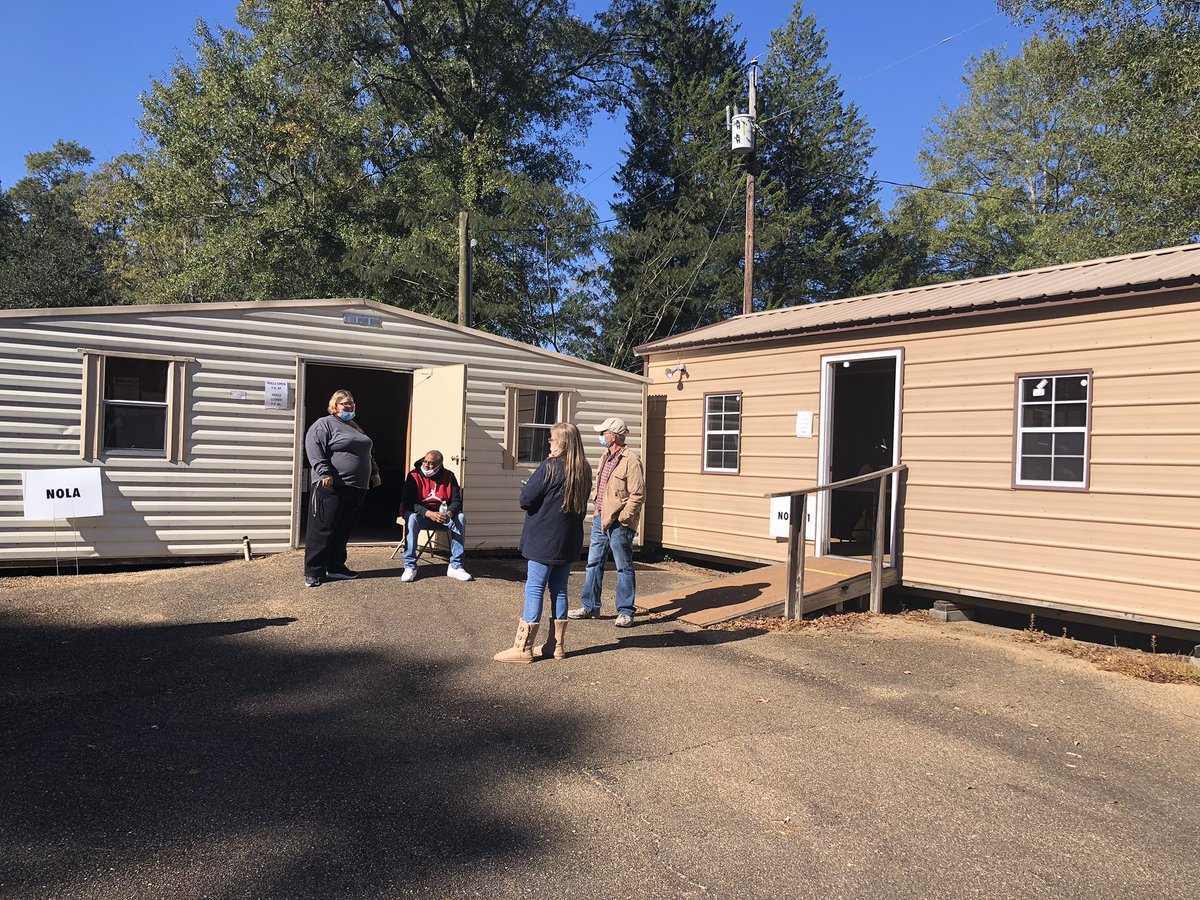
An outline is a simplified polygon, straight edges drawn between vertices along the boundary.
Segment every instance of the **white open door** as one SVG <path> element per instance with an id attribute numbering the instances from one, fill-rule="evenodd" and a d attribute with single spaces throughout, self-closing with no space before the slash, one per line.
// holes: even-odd
<path id="1" fill-rule="evenodd" d="M 410 444 L 410 462 L 419 459 L 430 450 L 438 450 L 443 453 L 445 466 L 455 473 L 461 486 L 466 484 L 465 425 L 465 397 L 467 368 L 465 364 L 418 369 L 413 372 Z"/>

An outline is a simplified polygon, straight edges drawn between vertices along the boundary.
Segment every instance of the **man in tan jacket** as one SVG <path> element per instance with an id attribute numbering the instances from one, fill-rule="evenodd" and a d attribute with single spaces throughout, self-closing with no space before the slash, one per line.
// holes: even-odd
<path id="1" fill-rule="evenodd" d="M 621 418 L 611 417 L 595 428 L 606 451 L 597 470 L 591 538 L 581 606 L 568 612 L 570 619 L 597 618 L 600 612 L 604 568 L 610 549 L 617 568 L 616 602 L 617 614 L 614 624 L 618 627 L 631 627 L 634 621 L 636 584 L 632 546 L 644 501 L 644 476 L 641 460 L 625 446 L 628 428 Z"/>

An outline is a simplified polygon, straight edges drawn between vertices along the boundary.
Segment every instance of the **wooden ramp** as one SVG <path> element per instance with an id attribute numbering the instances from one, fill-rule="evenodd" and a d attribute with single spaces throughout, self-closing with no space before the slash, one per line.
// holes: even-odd
<path id="1" fill-rule="evenodd" d="M 663 617 L 678 618 L 695 625 L 706 626 L 745 616 L 783 614 L 786 591 L 787 564 L 778 564 L 730 575 L 726 577 L 638 599 L 637 609 Z M 807 557 L 804 562 L 804 614 L 870 594 L 870 561 L 838 557 Z M 895 568 L 884 566 L 883 583 L 885 587 L 896 584 L 898 580 Z"/>

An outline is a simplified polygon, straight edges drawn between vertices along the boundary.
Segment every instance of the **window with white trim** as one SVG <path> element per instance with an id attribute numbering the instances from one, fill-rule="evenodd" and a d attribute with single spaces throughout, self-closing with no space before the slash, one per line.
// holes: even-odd
<path id="1" fill-rule="evenodd" d="M 741 396 L 737 393 L 705 395 L 704 460 L 703 471 L 734 473 L 739 472 L 740 451 Z"/>
<path id="2" fill-rule="evenodd" d="M 1036 376 L 1019 376 L 1018 383 L 1016 485 L 1034 487 L 1083 488 L 1087 485 L 1089 438 L 1091 372 Z"/>

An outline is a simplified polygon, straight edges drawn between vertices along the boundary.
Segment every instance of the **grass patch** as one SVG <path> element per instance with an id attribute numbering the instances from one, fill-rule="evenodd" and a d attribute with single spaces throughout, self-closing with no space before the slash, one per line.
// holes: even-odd
<path id="1" fill-rule="evenodd" d="M 1118 647 L 1110 648 L 1065 637 L 1057 638 L 1031 627 L 1018 632 L 1013 638 L 1019 642 L 1037 644 L 1056 652 L 1089 662 L 1097 668 L 1156 683 L 1190 684 L 1200 687 L 1200 669 L 1191 663 L 1185 656 L 1177 654 L 1162 654 Z"/>

